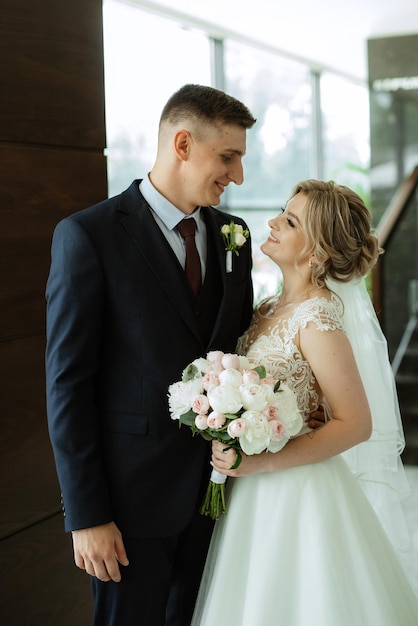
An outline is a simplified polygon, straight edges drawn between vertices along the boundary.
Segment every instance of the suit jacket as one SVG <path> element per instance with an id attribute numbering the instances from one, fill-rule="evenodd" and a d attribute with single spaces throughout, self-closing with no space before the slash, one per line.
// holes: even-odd
<path id="1" fill-rule="evenodd" d="M 115 521 L 123 533 L 133 536 L 168 536 L 181 531 L 188 523 L 199 502 L 202 476 L 206 482 L 208 467 L 208 444 L 200 437 L 192 438 L 190 430 L 171 420 L 168 411 L 167 389 L 170 384 L 180 379 L 183 368 L 194 359 L 216 349 L 234 353 L 237 339 L 248 326 L 252 312 L 251 245 L 247 242 L 233 259 L 233 271 L 226 274 L 224 245 L 220 233 L 221 226 L 231 220 L 232 216 L 210 207 L 203 208 L 208 234 L 208 279 L 219 293 L 212 306 L 208 287 L 200 304 L 193 303 L 186 277 L 176 257 L 159 228 L 138 188 L 138 179 L 123 193 L 66 218 L 57 225 L 53 236 L 51 268 L 47 286 L 47 348 L 46 355 L 48 423 L 65 510 L 65 526 L 68 531 Z M 238 217 L 235 222 L 245 225 Z"/>

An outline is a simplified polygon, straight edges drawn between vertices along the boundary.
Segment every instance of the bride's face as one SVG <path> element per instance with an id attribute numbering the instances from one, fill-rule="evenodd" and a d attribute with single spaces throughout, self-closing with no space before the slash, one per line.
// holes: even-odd
<path id="1" fill-rule="evenodd" d="M 302 193 L 298 193 L 288 202 L 284 211 L 268 222 L 270 229 L 270 234 L 266 242 L 261 245 L 261 250 L 275 262 L 282 267 L 286 264 L 294 266 L 295 257 L 303 250 L 306 240 L 303 229 L 305 212 L 306 195 Z M 304 259 L 300 259 L 299 263 L 303 263 Z"/>

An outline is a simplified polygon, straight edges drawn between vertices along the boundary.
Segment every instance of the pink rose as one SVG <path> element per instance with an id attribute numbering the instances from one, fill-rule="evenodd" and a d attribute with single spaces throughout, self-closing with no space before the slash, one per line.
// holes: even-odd
<path id="1" fill-rule="evenodd" d="M 269 405 L 261 412 L 266 415 L 268 420 L 270 421 L 274 420 L 278 420 L 280 412 L 278 406 Z"/>
<path id="2" fill-rule="evenodd" d="M 247 427 L 246 422 L 240 418 L 238 418 L 233 420 L 228 424 L 227 431 L 230 436 L 234 438 L 237 438 L 245 434 Z"/>
<path id="3" fill-rule="evenodd" d="M 257 371 L 253 370 L 244 370 L 243 373 L 243 385 L 259 384 L 260 382 L 260 377 Z"/>
<path id="4" fill-rule="evenodd" d="M 200 430 L 204 430 L 208 428 L 208 419 L 207 415 L 198 414 L 195 419 L 195 423 L 196 427 Z"/>
<path id="5" fill-rule="evenodd" d="M 228 353 L 223 356 L 221 362 L 224 369 L 235 369 L 239 370 L 240 366 L 240 360 L 238 355 Z"/>
<path id="6" fill-rule="evenodd" d="M 221 362 L 219 361 L 214 361 L 212 362 L 211 362 L 207 369 L 205 373 L 212 373 L 218 375 L 222 372 L 224 368 L 223 367 Z"/>
<path id="7" fill-rule="evenodd" d="M 212 372 L 206 372 L 206 373 L 202 380 L 203 382 L 203 389 L 207 391 L 212 388 L 219 385 L 220 383 L 218 375 Z"/>
<path id="8" fill-rule="evenodd" d="M 274 420 L 269 421 L 269 425 L 271 429 L 271 436 L 272 440 L 278 441 L 282 440 L 285 436 L 286 435 L 284 426 L 283 425 L 280 421 L 274 419 Z"/>
<path id="9" fill-rule="evenodd" d="M 191 407 L 194 412 L 200 414 L 207 414 L 208 411 L 210 407 L 208 399 L 206 395 L 200 394 L 194 398 L 192 403 L 192 407 Z"/>
<path id="10" fill-rule="evenodd" d="M 219 429 L 223 427 L 226 421 L 226 416 L 222 413 L 217 412 L 213 411 L 208 415 L 207 419 L 207 423 L 209 427 L 215 429 Z"/>

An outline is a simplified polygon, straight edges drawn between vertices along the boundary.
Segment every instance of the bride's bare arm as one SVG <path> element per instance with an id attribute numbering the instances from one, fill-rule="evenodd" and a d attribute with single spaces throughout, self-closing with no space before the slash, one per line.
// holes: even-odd
<path id="1" fill-rule="evenodd" d="M 333 419 L 326 423 L 323 427 L 293 439 L 278 453 L 267 452 L 250 456 L 244 455 L 240 467 L 236 470 L 228 469 L 235 463 L 236 453 L 232 450 L 224 453 L 225 445 L 214 441 L 212 460 L 215 469 L 230 476 L 240 476 L 260 472 L 267 472 L 289 467 L 317 462 L 340 453 L 369 438 L 371 434 L 371 417 L 367 399 L 358 371 L 349 341 L 342 331 L 319 331 L 312 323 L 300 333 L 301 351 L 311 366 L 320 387 L 332 411 Z"/>

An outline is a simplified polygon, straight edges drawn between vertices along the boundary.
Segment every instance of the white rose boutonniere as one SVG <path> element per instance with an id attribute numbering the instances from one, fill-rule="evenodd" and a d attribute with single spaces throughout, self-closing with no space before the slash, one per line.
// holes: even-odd
<path id="1" fill-rule="evenodd" d="M 221 234 L 225 244 L 226 256 L 226 273 L 232 272 L 232 251 L 238 256 L 239 254 L 238 249 L 244 245 L 249 236 L 249 231 L 238 224 L 236 224 L 232 221 L 228 224 L 224 224 L 221 229 Z"/>

